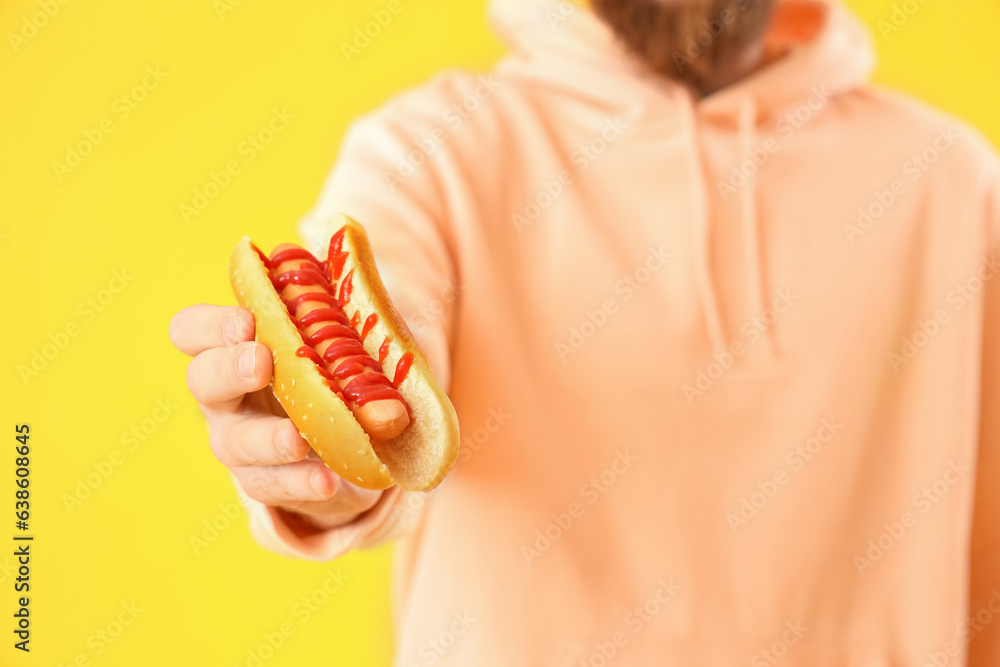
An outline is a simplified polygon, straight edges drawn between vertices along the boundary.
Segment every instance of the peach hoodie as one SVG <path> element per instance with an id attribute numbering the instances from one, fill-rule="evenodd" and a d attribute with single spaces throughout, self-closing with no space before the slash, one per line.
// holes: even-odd
<path id="1" fill-rule="evenodd" d="M 985 140 L 959 121 L 865 83 L 875 61 L 870 34 L 842 5 L 824 3 L 820 31 L 781 61 L 716 94 L 696 100 L 675 83 L 645 74 L 590 11 L 564 2 L 494 0 L 491 19 L 513 51 L 487 75 L 448 70 L 353 124 L 320 202 L 301 227 L 315 250 L 324 248 L 329 214 L 342 209 L 367 225 L 388 288 L 453 397 L 464 433 L 458 467 L 433 494 L 386 491 L 374 508 L 346 526 L 314 535 L 298 535 L 272 510 L 251 502 L 252 528 L 262 545 L 292 556 L 324 561 L 398 537 L 393 560 L 398 666 L 557 666 L 565 665 L 854 667 L 1000 665 L 1000 418 L 1000 166 Z"/>

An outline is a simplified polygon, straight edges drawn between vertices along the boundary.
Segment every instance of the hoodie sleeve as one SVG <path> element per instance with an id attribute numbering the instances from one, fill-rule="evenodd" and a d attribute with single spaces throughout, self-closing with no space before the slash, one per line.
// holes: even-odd
<path id="1" fill-rule="evenodd" d="M 394 304 L 408 324 L 440 383 L 447 390 L 450 378 L 449 347 L 453 313 L 459 293 L 454 268 L 443 226 L 438 191 L 430 164 L 417 165 L 410 157 L 415 145 L 413 137 L 421 134 L 413 113 L 403 113 L 396 104 L 355 122 L 348 130 L 337 161 L 313 210 L 301 221 L 299 229 L 312 251 L 326 255 L 321 245 L 328 237 L 330 217 L 341 211 L 358 220 L 366 228 L 381 277 Z M 374 507 L 339 527 L 319 532 L 303 531 L 294 516 L 242 496 L 254 537 L 262 546 L 285 555 L 313 560 L 330 560 L 357 548 L 370 548 L 400 536 L 415 524 L 425 505 L 423 495 L 393 487 L 384 491 Z"/>
<path id="2" fill-rule="evenodd" d="M 969 604 L 969 617 L 973 622 L 970 630 L 969 667 L 992 667 L 1000 664 L 1000 622 L 983 624 L 975 619 L 984 609 L 988 609 L 992 619 L 1000 614 L 1000 276 L 993 276 L 985 283 L 982 382 L 979 450 L 971 547 L 971 580 Z M 1000 254 L 1000 166 L 995 162 L 986 207 L 988 245 L 987 254 L 995 262 Z"/>

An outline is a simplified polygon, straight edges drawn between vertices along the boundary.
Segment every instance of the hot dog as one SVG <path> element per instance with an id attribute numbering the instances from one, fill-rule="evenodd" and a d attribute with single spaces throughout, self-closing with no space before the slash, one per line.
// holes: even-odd
<path id="1" fill-rule="evenodd" d="M 438 485 L 453 466 L 458 452 L 458 422 L 453 406 L 433 375 L 404 321 L 392 305 L 378 275 L 364 229 L 355 221 L 341 214 L 332 222 L 327 258 L 322 262 L 303 248 L 290 244 L 278 245 L 268 258 L 246 237 L 235 247 L 230 262 L 230 280 L 239 303 L 255 316 L 256 338 L 271 350 L 275 365 L 270 387 L 288 415 L 325 464 L 346 480 L 368 489 L 383 489 L 396 484 L 407 490 L 426 491 Z"/>
<path id="2" fill-rule="evenodd" d="M 307 251 L 293 244 L 282 244 L 275 248 L 270 258 L 273 276 L 277 286 L 283 285 L 280 294 L 287 303 L 292 303 L 296 297 L 307 296 L 290 313 L 305 335 L 305 342 L 319 354 L 328 372 L 332 374 L 355 418 L 373 440 L 388 440 L 397 436 L 409 423 L 407 408 L 403 399 L 382 372 L 381 365 L 366 353 L 362 345 L 359 332 L 352 327 L 340 304 L 318 299 L 320 295 L 332 297 L 332 288 L 323 274 L 319 262 Z M 298 277 L 298 281 L 282 281 L 289 276 Z M 370 377 L 358 380 L 363 374 Z"/>

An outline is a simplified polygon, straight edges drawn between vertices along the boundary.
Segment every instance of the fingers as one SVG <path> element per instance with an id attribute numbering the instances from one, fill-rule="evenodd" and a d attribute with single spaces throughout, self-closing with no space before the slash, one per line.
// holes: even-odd
<path id="1" fill-rule="evenodd" d="M 372 507 L 377 503 L 383 492 L 361 488 L 342 479 L 320 461 L 308 459 L 297 463 L 267 467 L 248 467 L 237 469 L 234 473 L 247 494 L 262 503 L 314 517 L 313 525 L 329 527 L 343 524 Z"/>
<path id="2" fill-rule="evenodd" d="M 221 306 L 205 304 L 197 304 L 183 309 L 174 316 L 169 325 L 169 336 L 172 343 L 181 351 L 189 355 L 194 356 L 206 350 L 253 340 L 255 329 L 254 318 L 248 310 L 235 306 Z"/>
<path id="3" fill-rule="evenodd" d="M 272 356 L 264 345 L 252 341 L 233 346 L 212 348 L 199 353 L 188 365 L 187 374 L 188 388 L 197 401 L 206 409 L 225 409 L 234 410 L 245 394 L 259 390 L 267 386 L 272 376 Z"/>
<path id="4" fill-rule="evenodd" d="M 306 457 L 311 450 L 308 444 L 301 436 L 291 420 L 272 415 L 256 413 L 252 414 L 234 416 L 213 427 L 209 438 L 212 451 L 222 464 L 229 468 L 251 465 L 277 465 L 300 461 Z"/>
<path id="5" fill-rule="evenodd" d="M 320 461 L 307 459 L 299 462 L 275 466 L 250 466 L 237 468 L 233 471 L 246 493 L 251 497 L 267 505 L 293 507 L 309 502 L 326 501 L 335 495 L 342 480 Z"/>
<path id="6" fill-rule="evenodd" d="M 285 520 L 291 524 L 304 524 L 305 532 L 309 533 L 316 529 L 325 530 L 345 525 L 376 505 L 384 492 L 365 489 L 352 484 L 341 478 L 339 489 L 331 499 L 324 501 L 307 501 L 296 503 L 287 503 L 280 508 L 286 511 Z"/>

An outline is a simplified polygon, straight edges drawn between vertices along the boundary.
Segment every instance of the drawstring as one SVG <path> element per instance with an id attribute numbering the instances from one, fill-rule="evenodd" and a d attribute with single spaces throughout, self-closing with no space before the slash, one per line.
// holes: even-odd
<path id="1" fill-rule="evenodd" d="M 693 218 L 694 222 L 694 270 L 697 287 L 704 309 L 706 326 L 711 344 L 716 352 L 724 352 L 728 347 L 722 326 L 718 300 L 710 269 L 710 235 L 711 231 L 708 186 L 701 162 L 694 108 L 689 100 L 682 100 L 678 106 L 681 110 L 681 119 L 686 126 L 683 131 L 690 143 L 688 154 L 691 172 L 694 176 Z M 747 288 L 751 312 L 754 317 L 762 317 L 765 310 L 764 291 L 764 276 L 761 266 L 756 173 L 740 189 L 739 205 Z M 754 99 L 748 96 L 741 100 L 737 119 L 738 143 L 738 159 L 751 155 L 755 133 L 757 108 Z M 768 327 L 764 337 L 771 355 L 775 355 L 778 349 L 773 327 Z"/>
<path id="2" fill-rule="evenodd" d="M 761 316 L 765 310 L 763 291 L 764 276 L 761 267 L 757 196 L 757 173 L 747 177 L 747 181 L 740 189 L 740 205 L 742 232 L 751 312 L 755 316 Z M 739 161 L 752 154 L 757 110 L 755 100 L 749 96 L 741 98 L 738 115 L 738 128 L 739 142 L 738 151 Z M 768 327 L 765 337 L 772 355 L 776 353 L 776 343 L 772 328 Z"/>
<path id="3" fill-rule="evenodd" d="M 722 329 L 717 299 L 709 268 L 710 260 L 709 234 L 710 232 L 707 183 L 699 157 L 700 153 L 696 123 L 692 103 L 687 99 L 680 99 L 678 106 L 681 110 L 681 119 L 686 126 L 683 133 L 691 143 L 687 152 L 690 165 L 690 170 L 694 177 L 693 217 L 694 221 L 694 246 L 693 258 L 695 277 L 699 294 L 704 308 L 707 330 L 715 353 L 723 353 L 728 347 Z"/>

